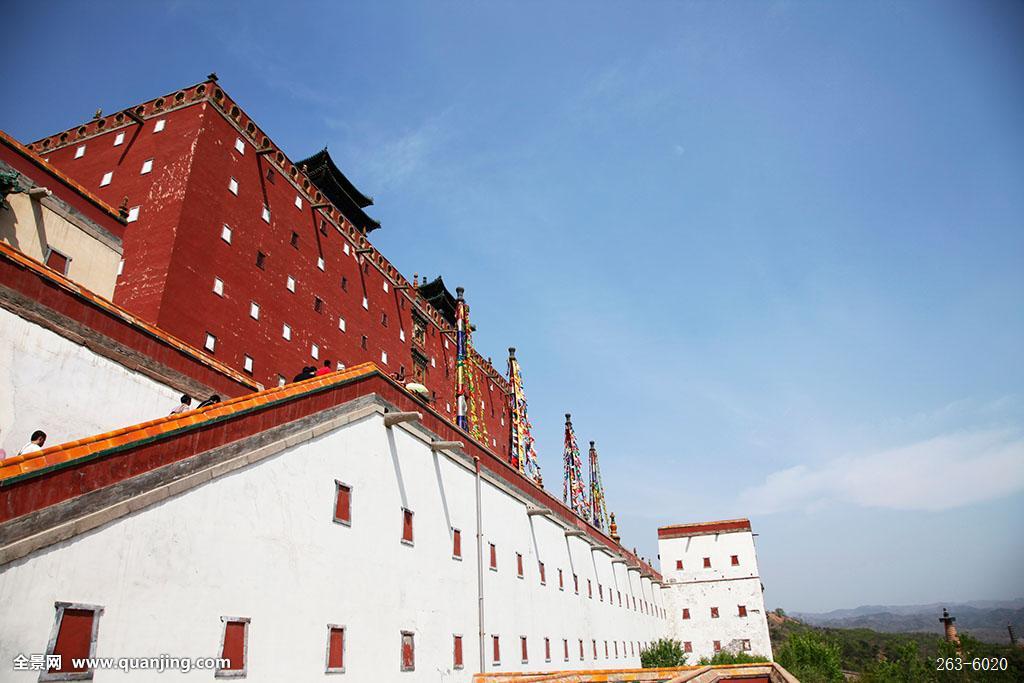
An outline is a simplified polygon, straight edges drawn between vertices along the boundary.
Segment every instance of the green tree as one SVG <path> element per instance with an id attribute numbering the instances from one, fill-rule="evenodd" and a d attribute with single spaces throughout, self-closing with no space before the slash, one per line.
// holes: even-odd
<path id="1" fill-rule="evenodd" d="M 778 650 L 775 657 L 776 661 L 788 670 L 803 683 L 842 683 L 843 679 L 839 646 L 827 639 L 812 632 L 804 633 L 793 633 Z"/>
<path id="2" fill-rule="evenodd" d="M 685 665 L 687 656 L 684 652 L 680 641 L 672 639 L 660 639 L 642 650 L 640 654 L 642 668 L 676 667 Z"/>
<path id="3" fill-rule="evenodd" d="M 866 666 L 860 679 L 862 683 L 922 683 L 935 680 L 935 668 L 920 652 L 917 644 L 909 640 L 901 640 L 889 645 L 884 660 L 877 660 Z"/>

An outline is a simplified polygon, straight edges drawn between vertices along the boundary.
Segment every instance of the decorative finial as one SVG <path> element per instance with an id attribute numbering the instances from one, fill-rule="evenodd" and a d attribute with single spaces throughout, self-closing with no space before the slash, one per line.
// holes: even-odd
<path id="1" fill-rule="evenodd" d="M 419 278 L 418 273 L 414 273 L 413 287 L 418 289 L 419 283 Z"/>
<path id="2" fill-rule="evenodd" d="M 207 76 L 207 80 L 215 82 L 218 81 L 218 76 L 216 72 L 212 72 Z"/>
<path id="3" fill-rule="evenodd" d="M 464 293 L 465 289 L 463 287 L 459 286 L 456 289 L 457 299 L 461 300 L 464 299 Z"/>
<path id="4" fill-rule="evenodd" d="M 514 347 L 509 347 L 508 349 L 509 353 L 509 357 L 513 359 L 515 358 L 516 348 Z"/>
<path id="5" fill-rule="evenodd" d="M 614 513 L 610 513 L 610 525 L 609 534 L 612 540 L 616 543 L 620 543 L 620 537 L 618 533 L 617 525 L 615 515 Z"/>
<path id="6" fill-rule="evenodd" d="M 101 108 L 98 108 L 95 112 L 92 119 L 96 120 L 101 118 L 103 114 Z"/>
<path id="7" fill-rule="evenodd" d="M 119 214 L 122 219 L 127 219 L 129 215 L 128 202 L 128 197 L 124 195 L 122 202 L 118 208 Z"/>

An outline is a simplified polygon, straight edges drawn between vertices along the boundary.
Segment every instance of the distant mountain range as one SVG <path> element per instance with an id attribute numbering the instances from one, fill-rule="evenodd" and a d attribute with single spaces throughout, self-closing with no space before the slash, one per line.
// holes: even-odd
<path id="1" fill-rule="evenodd" d="M 961 603 L 950 602 L 921 605 L 875 605 L 863 606 L 852 609 L 840 609 L 822 613 L 792 613 L 800 620 L 815 626 L 838 628 L 866 628 L 885 633 L 910 632 L 925 632 L 942 634 L 943 630 L 939 619 L 945 606 L 955 618 L 958 630 L 967 632 L 981 640 L 994 643 L 1008 643 L 1007 624 L 1013 624 L 1019 638 L 1024 638 L 1024 598 L 1002 601 L 973 601 Z"/>

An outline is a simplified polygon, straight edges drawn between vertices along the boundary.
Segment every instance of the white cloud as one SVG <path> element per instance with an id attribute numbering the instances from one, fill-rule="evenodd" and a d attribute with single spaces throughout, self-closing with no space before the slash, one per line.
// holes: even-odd
<path id="1" fill-rule="evenodd" d="M 762 484 L 745 490 L 740 498 L 751 510 L 765 514 L 793 509 L 811 510 L 832 504 L 849 504 L 865 507 L 934 511 L 954 508 L 1003 497 L 1024 489 L 1024 437 L 1017 431 L 990 430 L 944 434 L 906 446 L 863 455 L 842 458 L 818 465 L 800 465 L 770 474 Z"/>

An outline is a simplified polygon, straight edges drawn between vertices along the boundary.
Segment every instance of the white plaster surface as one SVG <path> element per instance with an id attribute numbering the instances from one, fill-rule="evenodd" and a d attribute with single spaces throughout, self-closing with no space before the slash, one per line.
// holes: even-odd
<path id="1" fill-rule="evenodd" d="M 4 309 L 0 308 L 0 447 L 13 456 L 28 442 L 32 432 L 40 428 L 48 434 L 47 447 L 166 415 L 179 403 L 180 394 L 174 390 Z"/>
<path id="2" fill-rule="evenodd" d="M 444 453 L 433 453 L 423 440 L 399 427 L 384 429 L 382 417 L 374 414 L 80 536 L 0 568 L 0 680 L 35 681 L 36 672 L 13 673 L 8 665 L 18 653 L 43 653 L 53 626 L 56 600 L 101 605 L 97 656 L 218 656 L 223 616 L 250 617 L 247 680 L 265 682 L 320 680 L 324 675 L 328 623 L 347 627 L 344 681 L 467 681 L 479 670 L 475 490 L 473 471 Z M 526 503 L 486 480 L 482 485 L 485 595 L 485 670 L 526 671 L 639 666 L 638 645 L 663 635 L 667 621 L 625 607 L 634 592 L 659 605 L 662 597 L 637 571 L 630 571 L 543 516 L 528 516 Z M 172 673 L 97 671 L 95 681 L 212 680 L 211 672 Z M 335 479 L 352 486 L 352 525 L 333 522 Z M 400 632 L 415 632 L 416 672 L 400 672 Z M 414 545 L 402 544 L 402 507 L 414 511 Z M 599 599 L 596 581 L 623 592 L 623 606 Z M 453 634 L 462 634 L 465 668 L 453 670 Z M 452 526 L 462 530 L 462 561 L 452 559 Z M 498 572 L 487 570 L 488 541 L 497 544 Z M 493 633 L 501 637 L 501 662 L 496 668 L 491 661 Z M 524 555 L 524 578 L 516 576 L 515 552 Z M 537 559 L 546 562 L 547 585 L 540 584 Z M 528 637 L 528 662 L 521 661 L 520 636 Z M 557 568 L 566 571 L 566 590 L 558 591 Z M 581 595 L 572 593 L 572 572 L 580 575 Z M 544 661 L 544 637 L 551 638 L 551 662 Z M 562 638 L 569 638 L 571 659 L 563 661 Z M 595 581 L 593 599 L 586 596 L 586 578 Z M 583 661 L 579 660 L 579 639 L 586 643 Z M 598 659 L 594 660 L 591 640 L 598 640 Z M 619 641 L 619 658 L 614 657 L 613 641 Z"/>

